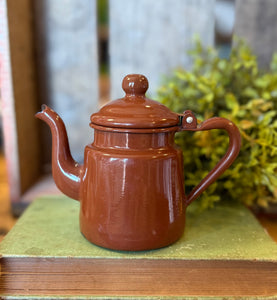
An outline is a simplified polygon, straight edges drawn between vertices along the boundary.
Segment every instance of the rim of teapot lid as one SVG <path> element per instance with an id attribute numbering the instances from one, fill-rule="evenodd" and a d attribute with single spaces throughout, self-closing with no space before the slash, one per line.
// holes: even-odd
<path id="1" fill-rule="evenodd" d="M 91 115 L 91 125 L 93 128 L 93 124 L 107 127 L 128 128 L 165 128 L 175 126 L 179 123 L 179 115 L 173 112 L 164 105 L 156 101 L 147 98 L 145 94 L 149 86 L 147 78 L 143 75 L 139 74 L 129 74 L 122 80 L 122 87 L 126 94 L 125 97 L 112 101 L 103 106 L 98 112 Z"/>

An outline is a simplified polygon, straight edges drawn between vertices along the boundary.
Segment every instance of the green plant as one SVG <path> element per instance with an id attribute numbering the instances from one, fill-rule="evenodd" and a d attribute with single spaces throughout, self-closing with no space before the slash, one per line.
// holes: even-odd
<path id="1" fill-rule="evenodd" d="M 242 138 L 242 145 L 240 153 L 233 165 L 212 185 L 201 196 L 202 208 L 211 206 L 217 201 L 223 198 L 242 201 L 250 206 L 260 206 L 265 207 L 272 203 L 277 203 L 277 54 L 273 55 L 270 71 L 264 72 L 258 69 L 257 61 L 250 49 L 243 41 L 239 40 L 231 51 L 229 59 L 221 59 L 214 48 L 204 48 L 198 40 L 195 49 L 189 53 L 195 59 L 192 71 L 178 69 L 169 77 L 165 81 L 158 91 L 158 99 L 174 111 L 181 113 L 185 110 L 192 110 L 200 121 L 215 116 L 224 117 L 234 122 L 240 130 Z M 176 135 L 176 143 L 183 149 L 186 188 L 190 189 L 197 184 L 220 159 L 224 154 L 228 146 L 228 139 L 224 131 L 218 130 L 192 133 L 183 132 Z"/>

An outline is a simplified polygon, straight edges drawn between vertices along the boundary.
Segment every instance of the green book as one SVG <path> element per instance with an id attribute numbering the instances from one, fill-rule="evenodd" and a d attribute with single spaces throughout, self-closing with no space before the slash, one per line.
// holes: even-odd
<path id="1" fill-rule="evenodd" d="M 63 196 L 54 196 L 36 199 L 29 207 L 0 245 L 1 261 L 0 295 L 4 299 L 144 299 L 277 299 L 277 244 L 268 236 L 250 211 L 240 204 L 227 202 L 218 203 L 214 208 L 200 212 L 196 201 L 188 208 L 185 232 L 182 238 L 173 245 L 157 250 L 135 252 L 115 251 L 102 248 L 87 241 L 79 231 L 79 202 Z"/>

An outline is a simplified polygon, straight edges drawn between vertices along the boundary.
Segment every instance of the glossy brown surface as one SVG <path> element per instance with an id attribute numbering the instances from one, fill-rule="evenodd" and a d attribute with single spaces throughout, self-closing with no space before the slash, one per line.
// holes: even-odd
<path id="1" fill-rule="evenodd" d="M 178 115 L 175 113 L 170 111 L 166 106 L 145 97 L 145 93 L 148 87 L 148 82 L 145 76 L 141 75 L 132 74 L 126 76 L 123 80 L 122 86 L 126 94 L 124 98 L 118 99 L 110 102 L 100 109 L 101 110 L 91 116 L 91 126 L 96 125 L 120 128 L 163 128 L 177 125 L 179 121 Z"/>
<path id="2" fill-rule="evenodd" d="M 81 231 L 88 240 L 100 246 L 118 250 L 143 250 L 159 248 L 170 244 L 177 240 L 182 234 L 185 226 L 185 213 L 187 205 L 195 199 L 230 166 L 238 154 L 240 146 L 240 133 L 234 124 L 228 120 L 221 118 L 210 119 L 198 125 L 195 117 L 191 111 L 186 111 L 181 115 L 172 112 L 161 104 L 149 99 L 144 96 L 148 86 L 148 81 L 144 76 L 132 74 L 125 77 L 123 81 L 123 87 L 126 93 L 124 98 L 113 101 L 91 116 L 91 125 L 94 129 L 94 142 L 85 148 L 84 165 L 80 166 L 73 160 L 70 154 L 65 127 L 59 116 L 45 105 L 43 111 L 37 114 L 39 118 L 47 122 L 51 129 L 53 137 L 53 175 L 58 187 L 67 195 L 80 201 L 80 223 Z M 184 177 L 183 173 L 182 152 L 174 145 L 174 134 L 178 131 L 188 130 L 193 131 L 211 130 L 209 129 L 223 129 L 228 132 L 230 142 L 226 154 L 210 173 L 199 183 L 187 197 L 183 188 Z"/>
<path id="3" fill-rule="evenodd" d="M 59 189 L 65 194 L 71 198 L 79 201 L 79 196 L 80 184 L 83 170 L 81 166 L 72 158 L 69 147 L 67 134 L 64 123 L 57 113 L 55 113 L 52 109 L 45 105 L 42 106 L 42 111 L 37 113 L 36 117 L 46 122 L 49 126 L 51 130 L 52 136 L 52 173 L 56 184 Z"/>
<path id="4" fill-rule="evenodd" d="M 216 117 L 209 119 L 197 126 L 197 121 L 190 111 L 185 111 L 184 114 L 181 130 L 198 131 L 204 131 L 214 129 L 222 129 L 228 132 L 229 140 L 229 145 L 227 151 L 221 160 L 217 164 L 208 174 L 191 192 L 188 196 L 186 201 L 188 205 L 195 199 L 214 182 L 215 182 L 218 177 L 223 174 L 226 169 L 229 168 L 239 153 L 240 148 L 241 144 L 241 139 L 239 131 L 235 124 L 228 120 L 224 118 Z M 187 118 L 191 118 L 194 120 L 190 123 L 186 122 Z"/>
<path id="5" fill-rule="evenodd" d="M 159 133 L 134 133 L 108 132 L 95 130 L 95 140 L 93 145 L 87 146 L 85 152 L 85 167 L 86 172 L 81 193 L 81 209 L 80 216 L 81 230 L 87 239 L 101 246 L 114 249 L 127 250 L 140 250 L 151 249 L 165 246 L 177 240 L 183 233 L 185 218 L 185 203 L 183 187 L 181 152 L 174 147 L 173 138 L 175 132 Z M 91 226 L 92 222 L 97 226 Z"/>

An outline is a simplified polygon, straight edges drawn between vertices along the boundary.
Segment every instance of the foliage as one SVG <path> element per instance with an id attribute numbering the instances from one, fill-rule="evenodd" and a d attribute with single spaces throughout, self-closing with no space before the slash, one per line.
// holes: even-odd
<path id="1" fill-rule="evenodd" d="M 240 130 L 242 138 L 242 145 L 240 153 L 233 165 L 213 184 L 202 194 L 201 199 L 203 208 L 211 206 L 222 198 L 228 198 L 241 201 L 251 206 L 256 205 L 265 207 L 272 202 L 277 203 L 277 54 L 274 54 L 269 72 L 262 72 L 258 67 L 256 58 L 246 44 L 239 39 L 231 51 L 229 59 L 219 58 L 215 48 L 204 48 L 198 40 L 195 49 L 189 53 L 195 59 L 192 71 L 177 69 L 165 82 L 158 92 L 158 97 L 160 101 L 176 112 L 181 113 L 185 110 L 192 110 L 200 121 L 215 116 L 224 117 L 234 122 Z M 224 131 L 218 130 L 211 130 L 197 133 L 183 132 L 176 135 L 176 143 L 183 149 L 186 183 L 186 188 L 190 189 L 197 184 L 215 165 L 226 152 L 228 145 L 228 139 Z"/>

